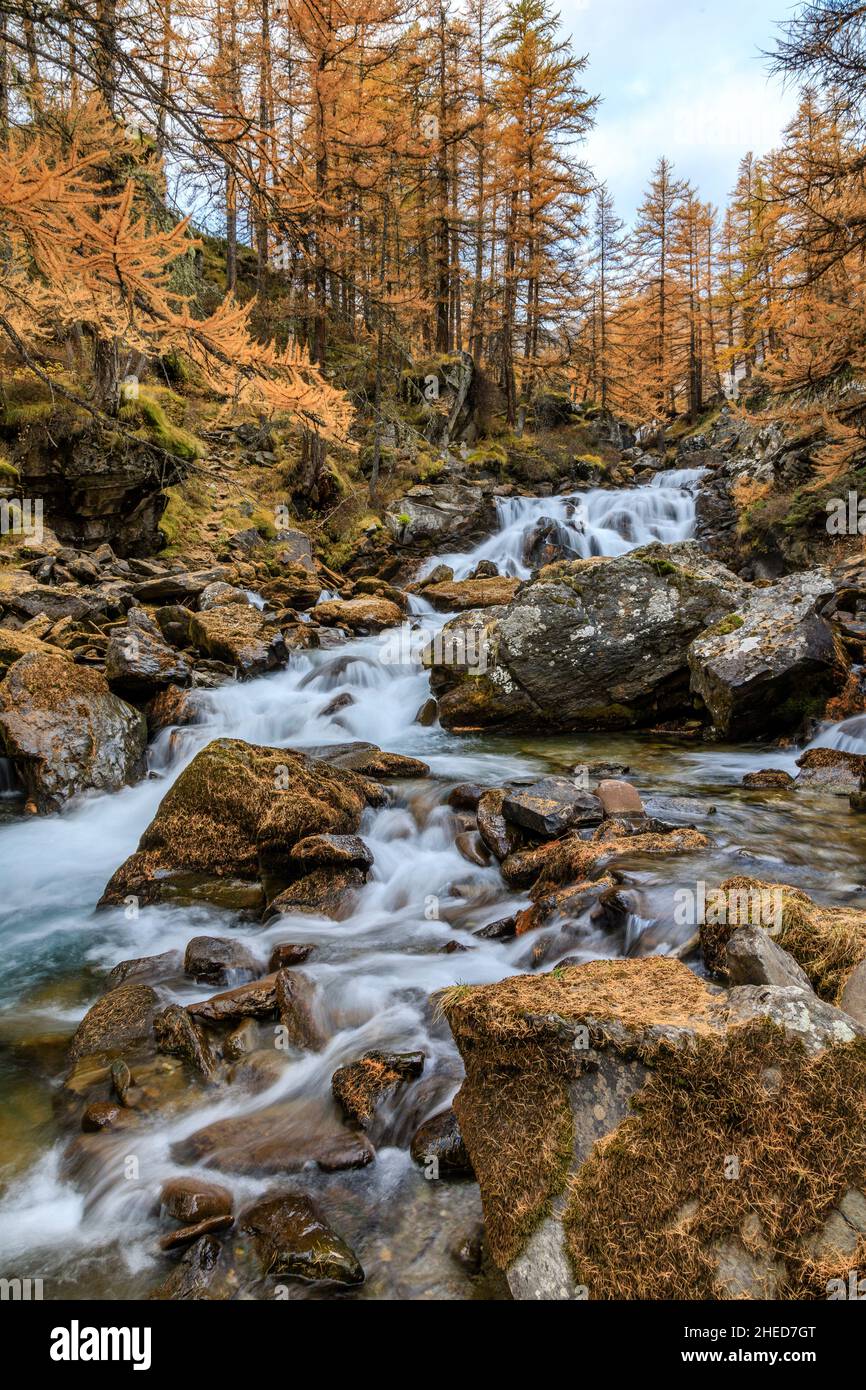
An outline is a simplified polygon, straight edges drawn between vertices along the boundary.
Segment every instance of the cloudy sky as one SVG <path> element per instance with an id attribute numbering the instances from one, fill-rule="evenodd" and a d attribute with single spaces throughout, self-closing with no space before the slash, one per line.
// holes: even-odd
<path id="1" fill-rule="evenodd" d="M 678 172 L 696 183 L 703 197 L 723 206 L 734 181 L 739 160 L 748 149 L 761 154 L 775 144 L 794 107 L 795 97 L 770 76 L 760 51 L 770 49 L 779 22 L 792 14 L 792 0 L 561 0 L 562 27 L 572 35 L 576 51 L 590 56 L 584 85 L 603 98 L 596 126 L 584 150 L 596 174 L 610 184 L 620 216 L 630 222 L 652 166 L 662 153 L 673 161 Z"/>

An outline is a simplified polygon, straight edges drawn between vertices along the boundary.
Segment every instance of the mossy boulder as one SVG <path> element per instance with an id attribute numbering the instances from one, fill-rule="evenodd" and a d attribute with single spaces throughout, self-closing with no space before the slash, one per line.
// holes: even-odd
<path id="1" fill-rule="evenodd" d="M 478 987 L 456 986 L 439 999 L 467 1070 L 453 1107 L 481 1190 L 488 1246 L 517 1299 L 694 1299 L 826 1296 L 826 1279 L 845 1272 L 866 1230 L 866 1036 L 855 1022 L 802 987 L 745 986 L 720 995 L 673 958 L 652 957 L 639 960 L 597 961 Z M 833 1245 L 840 1211 L 860 1214 L 840 1246 Z M 827 1133 L 837 1137 L 828 1156 Z"/>
<path id="2" fill-rule="evenodd" d="M 707 558 L 693 542 L 671 546 L 651 545 L 615 558 L 596 558 L 553 564 L 522 586 L 506 607 L 465 613 L 448 623 L 425 655 L 443 726 L 450 729 L 500 726 L 549 730 L 605 730 L 647 725 L 690 712 L 688 648 L 699 633 L 737 607 L 745 588 L 734 574 Z"/>
<path id="3" fill-rule="evenodd" d="M 192 615 L 189 627 L 190 642 L 205 656 L 234 667 L 241 677 L 250 677 L 263 674 L 278 667 L 287 660 L 287 651 L 281 630 L 264 617 L 260 610 L 250 605 L 233 603 L 220 605 Z"/>
<path id="4" fill-rule="evenodd" d="M 218 900 L 221 886 L 227 882 L 256 887 L 264 883 L 270 897 L 298 875 L 291 858 L 293 847 L 307 836 L 323 833 L 354 834 L 367 804 L 381 804 L 385 795 L 378 785 L 351 771 L 343 770 L 293 751 L 253 745 L 224 738 L 211 743 L 194 758 L 162 800 L 155 817 L 142 836 L 139 847 L 113 875 L 101 900 L 103 905 L 121 902 L 129 894 L 148 902 L 172 899 L 175 880 L 192 874 L 198 878 L 199 900 L 207 900 L 211 887 Z"/>
<path id="5" fill-rule="evenodd" d="M 102 673 L 74 663 L 64 655 L 48 649 L 24 654 L 9 669 L 0 686 L 0 747 L 12 759 L 24 790 L 42 812 L 57 809 L 72 796 L 88 791 L 114 791 L 138 779 L 143 773 L 147 732 L 145 716 L 112 693 Z"/>

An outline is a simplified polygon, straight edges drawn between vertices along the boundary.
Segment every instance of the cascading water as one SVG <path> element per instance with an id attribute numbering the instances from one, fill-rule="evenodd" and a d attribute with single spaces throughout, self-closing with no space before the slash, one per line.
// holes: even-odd
<path id="1" fill-rule="evenodd" d="M 859 848 L 827 830 L 828 814 L 767 799 L 757 832 L 754 806 L 736 794 L 724 800 L 746 770 L 766 763 L 766 752 L 652 746 L 635 738 L 457 738 L 414 721 L 430 687 L 417 661 L 418 644 L 446 620 L 417 597 L 411 604 L 416 639 L 392 632 L 294 656 L 286 670 L 249 683 L 227 685 L 204 696 L 200 724 L 161 733 L 151 751 L 151 778 L 112 796 L 92 796 L 59 817 L 16 821 L 0 829 L 3 870 L 0 1066 L 25 1039 L 66 1036 L 104 986 L 102 972 L 122 959 L 182 949 L 194 934 L 230 932 L 264 962 L 278 940 L 313 942 L 318 950 L 303 970 L 319 987 L 319 1020 L 328 1042 L 321 1053 L 288 1052 L 257 1088 L 240 1081 L 210 1093 L 189 1090 L 185 1105 L 151 1116 L 133 1132 L 138 1178 L 124 1173 L 131 1136 L 100 1136 L 100 1160 L 76 1186 L 60 1163 L 65 1143 L 50 1126 L 50 1085 L 35 1089 L 28 1072 L 1 1073 L 11 1099 L 13 1145 L 0 1152 L 8 1183 L 0 1205 L 0 1272 L 46 1277 L 48 1290 L 88 1297 L 140 1297 L 156 1281 L 154 1202 L 166 1177 L 191 1170 L 178 1159 L 178 1146 L 205 1126 L 237 1120 L 252 1143 L 264 1112 L 277 1118 L 282 1139 L 330 1132 L 336 1120 L 328 1089 L 334 1069 L 372 1047 L 424 1050 L 426 1069 L 402 1099 L 398 1146 L 380 1148 L 370 1169 L 326 1175 L 316 1170 L 275 1178 L 202 1170 L 233 1188 L 237 1205 L 275 1185 L 303 1186 L 316 1196 L 368 1270 L 364 1297 L 467 1297 L 469 1286 L 447 1252 L 480 1215 L 474 1185 L 426 1182 L 405 1151 L 410 1129 L 446 1105 L 459 1084 L 459 1063 L 446 1029 L 430 1015 L 429 994 L 456 981 L 487 982 L 529 967 L 531 943 L 490 941 L 471 933 L 517 907 L 495 867 L 475 867 L 455 847 L 458 818 L 443 804 L 445 780 L 500 784 L 608 756 L 632 765 L 652 812 L 688 823 L 695 816 L 695 796 L 723 800 L 712 850 L 691 863 L 690 876 L 743 872 L 744 847 L 772 873 L 783 859 L 788 881 L 809 885 L 816 866 L 832 874 L 843 898 L 859 881 Z M 282 917 L 262 928 L 206 907 L 92 911 L 112 870 L 132 851 L 171 782 L 201 747 L 219 735 L 299 749 L 359 739 L 427 760 L 434 780 L 399 785 L 394 805 L 366 816 L 362 831 L 376 861 L 350 920 Z M 566 497 L 501 499 L 498 532 L 466 554 L 437 556 L 463 576 L 485 558 L 507 573 L 525 576 L 527 539 L 543 517 L 558 523 L 576 555 L 618 554 L 649 540 L 683 540 L 693 533 L 696 469 L 658 475 L 650 486 Z M 579 958 L 670 950 L 689 932 L 672 926 L 670 871 L 637 865 L 631 879 L 639 904 L 618 933 L 582 919 L 575 924 L 566 952 Z M 180 976 L 164 989 L 165 999 L 186 1003 L 206 992 Z M 792 815 L 801 834 L 792 850 Z"/>
<path id="2" fill-rule="evenodd" d="M 552 497 L 512 497 L 496 499 L 498 531 L 468 553 L 444 553 L 425 565 L 424 574 L 440 563 L 452 567 L 457 579 L 465 578 L 481 560 L 494 561 L 501 573 L 527 579 L 534 565 L 530 553 L 534 532 L 545 521 L 553 522 L 555 543 L 567 558 L 620 555 L 635 547 L 655 542 L 672 543 L 690 538 L 694 529 L 696 488 L 706 469 L 685 469 L 656 474 L 649 486 L 612 490 L 594 489 L 588 492 Z"/>

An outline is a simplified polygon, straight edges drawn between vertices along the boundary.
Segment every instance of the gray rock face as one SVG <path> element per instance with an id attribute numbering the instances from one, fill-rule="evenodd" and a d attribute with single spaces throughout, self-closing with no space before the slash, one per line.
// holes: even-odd
<path id="1" fill-rule="evenodd" d="M 735 618 L 693 641 L 689 650 L 692 690 L 704 700 L 718 733 L 727 738 L 748 738 L 767 730 L 782 732 L 796 728 L 809 710 L 809 702 L 826 700 L 839 687 L 841 669 L 830 626 L 817 610 L 832 594 L 834 585 L 827 572 L 817 571 L 791 575 L 764 589 L 751 589 L 746 606 L 738 608 Z"/>
<path id="2" fill-rule="evenodd" d="M 729 981 L 732 986 L 753 985 L 794 986 L 811 991 L 811 984 L 805 972 L 795 959 L 775 943 L 767 931 L 761 928 L 743 927 L 734 932 L 727 945 L 726 967 Z"/>
<path id="3" fill-rule="evenodd" d="M 409 546 L 436 545 L 442 541 L 469 536 L 491 529 L 494 521 L 494 509 L 490 498 L 482 487 L 449 482 L 435 485 L 419 485 L 414 487 L 387 512 L 385 522 L 398 544 Z"/>
<path id="4" fill-rule="evenodd" d="M 732 988 L 725 998 L 724 1005 L 728 1023 L 744 1022 L 759 1018 L 766 1018 L 784 1029 L 788 1036 L 802 1043 L 808 1052 L 816 1055 L 828 1047 L 852 1042 L 856 1036 L 866 1036 L 866 1028 L 841 1010 L 819 999 L 811 989 L 792 985 L 744 985 Z"/>
<path id="5" fill-rule="evenodd" d="M 135 780 L 143 773 L 147 731 L 145 717 L 111 692 L 101 673 L 73 663 L 61 654 L 31 653 L 13 663 L 0 687 L 0 747 L 13 760 L 26 791 L 42 811 L 54 810 L 74 795 L 90 790 L 114 791 Z"/>
<path id="6" fill-rule="evenodd" d="M 688 647 L 697 636 L 740 604 L 746 589 L 733 573 L 705 557 L 693 541 L 670 546 L 651 545 L 616 558 L 577 561 L 552 567 L 524 586 L 506 608 L 462 615 L 449 624 L 425 657 L 440 704 L 440 720 L 445 727 L 506 725 L 567 729 L 625 728 L 645 724 L 689 710 Z M 481 660 L 468 666 L 459 633 L 474 625 Z"/>
<path id="7" fill-rule="evenodd" d="M 145 629 L 128 627 L 111 632 L 105 656 L 105 672 L 109 685 L 117 693 L 128 698 L 146 700 L 170 684 L 185 685 L 190 677 L 190 666 L 184 656 Z"/>
<path id="8" fill-rule="evenodd" d="M 862 960 L 856 965 L 846 981 L 839 1000 L 839 1007 L 860 1025 L 866 1027 L 866 960 Z"/>
<path id="9" fill-rule="evenodd" d="M 507 820 L 537 835 L 548 839 L 557 838 L 570 829 L 600 824 L 602 817 L 602 807 L 597 797 L 577 787 L 565 778 L 551 777 L 544 779 L 524 790 L 511 791 L 506 794 L 502 806 L 502 813 Z"/>

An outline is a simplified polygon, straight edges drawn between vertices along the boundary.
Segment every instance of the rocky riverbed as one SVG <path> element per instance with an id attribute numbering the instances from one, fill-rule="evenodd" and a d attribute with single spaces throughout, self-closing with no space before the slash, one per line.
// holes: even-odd
<path id="1" fill-rule="evenodd" d="M 285 532 L 279 576 L 256 565 L 254 540 L 240 536 L 227 561 L 194 572 L 177 563 L 36 545 L 0 593 L 0 730 L 4 744 L 2 1074 L 8 1112 L 0 1234 L 3 1267 L 46 1280 L 47 1296 L 194 1298 L 808 1297 L 856 1259 L 866 1232 L 863 1041 L 866 1030 L 866 930 L 862 861 L 866 725 L 862 681 L 866 570 L 857 560 L 764 574 L 706 531 L 707 499 L 741 475 L 707 442 L 665 472 L 633 445 L 621 484 L 535 498 L 481 489 L 477 507 L 446 481 L 395 510 L 387 578 L 326 574 L 301 533 Z"/>

